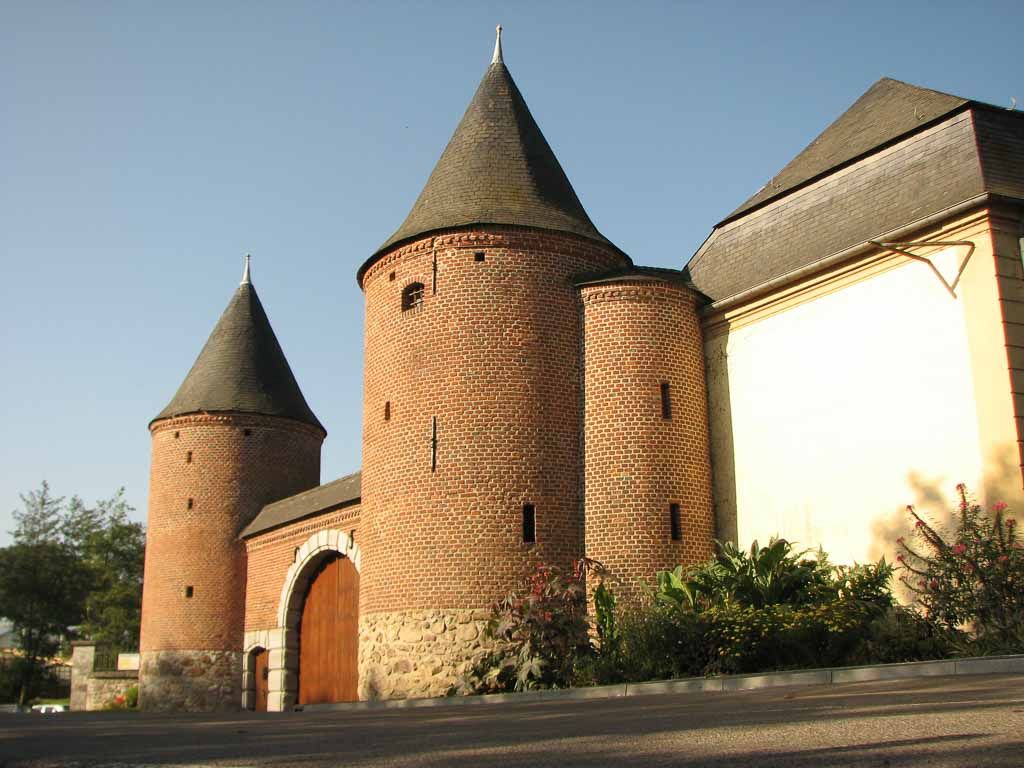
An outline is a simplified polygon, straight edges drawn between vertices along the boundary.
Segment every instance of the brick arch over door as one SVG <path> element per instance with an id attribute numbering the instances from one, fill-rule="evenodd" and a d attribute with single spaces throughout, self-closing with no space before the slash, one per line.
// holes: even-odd
<path id="1" fill-rule="evenodd" d="M 269 658 L 269 710 L 274 711 L 285 711 L 296 704 L 298 693 L 299 650 L 299 635 L 303 601 L 312 579 L 317 573 L 323 560 L 333 554 L 348 558 L 358 574 L 361 567 L 362 556 L 359 547 L 348 534 L 340 530 L 330 529 L 312 534 L 297 550 L 294 561 L 286 573 L 281 589 L 277 617 L 277 650 L 272 649 Z M 247 683 L 254 679 L 250 673 L 247 677 Z"/>

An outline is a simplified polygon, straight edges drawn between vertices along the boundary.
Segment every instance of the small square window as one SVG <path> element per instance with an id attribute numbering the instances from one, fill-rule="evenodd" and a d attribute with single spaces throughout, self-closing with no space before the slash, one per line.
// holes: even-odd
<path id="1" fill-rule="evenodd" d="M 393 271 L 389 273 L 389 281 L 394 281 L 396 278 L 396 273 Z"/>
<path id="2" fill-rule="evenodd" d="M 193 453 L 190 449 L 186 455 L 186 463 L 192 463 L 193 457 Z"/>
<path id="3" fill-rule="evenodd" d="M 194 507 L 194 502 L 193 498 L 188 498 L 187 503 L 187 509 L 192 510 Z"/>
<path id="4" fill-rule="evenodd" d="M 185 587 L 185 597 L 191 599 L 194 595 L 194 588 L 191 584 Z"/>
<path id="5" fill-rule="evenodd" d="M 401 307 L 403 311 L 407 311 L 420 308 L 423 304 L 424 292 L 424 285 L 421 283 L 413 283 L 403 288 Z"/>
<path id="6" fill-rule="evenodd" d="M 250 428 L 245 428 L 243 431 L 243 435 L 246 436 L 251 436 L 252 432 Z"/>
<path id="7" fill-rule="evenodd" d="M 180 431 L 175 431 L 174 434 L 174 439 L 179 439 L 180 437 Z"/>
<path id="8" fill-rule="evenodd" d="M 390 401 L 386 401 L 384 409 L 384 420 L 389 421 L 391 417 L 391 405 Z"/>
<path id="9" fill-rule="evenodd" d="M 485 262 L 485 252 L 481 251 L 474 252 L 474 262 Z"/>

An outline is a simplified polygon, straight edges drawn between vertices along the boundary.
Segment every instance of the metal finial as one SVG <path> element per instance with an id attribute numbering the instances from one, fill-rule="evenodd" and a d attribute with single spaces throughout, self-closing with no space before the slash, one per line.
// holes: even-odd
<path id="1" fill-rule="evenodd" d="M 503 63 L 503 59 L 501 41 L 501 36 L 502 28 L 500 24 L 496 28 L 496 39 L 494 51 L 492 59 L 492 64 L 499 63 Z"/>
<path id="2" fill-rule="evenodd" d="M 241 283 L 242 285 L 251 284 L 250 267 L 250 263 L 251 257 L 248 253 L 245 256 L 245 263 L 243 277 Z"/>

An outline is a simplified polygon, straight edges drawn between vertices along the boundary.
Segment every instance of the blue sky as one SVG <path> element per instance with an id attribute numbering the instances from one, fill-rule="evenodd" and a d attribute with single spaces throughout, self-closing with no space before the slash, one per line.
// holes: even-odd
<path id="1" fill-rule="evenodd" d="M 0 435 L 0 545 L 6 541 L 18 495 L 47 479 L 56 493 L 106 498 L 122 485 L 143 520 L 148 489 L 149 421 L 172 397 L 239 281 L 244 253 L 252 252 L 254 282 L 307 399 L 329 432 L 323 455 L 323 480 L 356 470 L 360 463 L 362 302 L 354 271 L 401 223 L 472 96 L 490 58 L 495 23 L 504 25 L 505 61 L 597 227 L 641 264 L 681 267 L 720 219 L 753 193 L 879 77 L 887 76 L 999 105 L 1024 100 L 1017 3 L 829 3 L 377 2 L 60 3 L 0 2 Z"/>

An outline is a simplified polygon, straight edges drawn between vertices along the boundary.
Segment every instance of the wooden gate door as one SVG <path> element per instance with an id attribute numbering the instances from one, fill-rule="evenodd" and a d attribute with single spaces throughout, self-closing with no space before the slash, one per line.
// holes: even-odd
<path id="1" fill-rule="evenodd" d="M 311 580 L 303 605 L 299 641 L 299 704 L 350 701 L 358 700 L 358 600 L 359 576 L 349 557 L 333 556 L 326 559 Z"/>
<path id="2" fill-rule="evenodd" d="M 269 687 L 268 688 L 269 668 L 269 653 L 266 649 L 262 649 L 255 653 L 253 666 L 255 677 L 255 702 L 254 709 L 258 712 L 266 712 L 267 710 Z"/>

